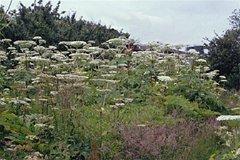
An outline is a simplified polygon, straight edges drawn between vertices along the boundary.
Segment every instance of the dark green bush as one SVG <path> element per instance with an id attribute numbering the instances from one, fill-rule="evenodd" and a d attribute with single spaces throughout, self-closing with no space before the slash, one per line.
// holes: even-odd
<path id="1" fill-rule="evenodd" d="M 210 110 L 215 112 L 224 113 L 224 114 L 228 113 L 228 110 L 224 105 L 217 95 L 217 94 L 212 91 L 215 88 L 212 88 L 211 82 L 209 82 L 205 80 L 200 79 L 196 74 L 192 73 L 188 73 L 188 75 L 184 75 L 183 73 L 179 79 L 178 85 L 174 85 L 170 86 L 169 91 L 170 91 L 170 95 L 175 95 L 182 96 L 189 100 L 191 102 L 196 102 L 199 104 L 199 108 Z"/>
<path id="2" fill-rule="evenodd" d="M 240 71 L 240 41 L 239 36 L 240 38 L 240 25 L 239 27 L 240 20 L 236 17 L 240 17 L 240 11 L 235 10 L 230 18 L 230 21 L 233 26 L 231 29 L 227 30 L 223 36 L 217 36 L 211 40 L 206 45 L 209 51 L 208 58 L 209 61 L 211 65 L 211 68 L 215 70 L 215 69 L 219 70 L 221 75 L 223 75 L 227 77 L 228 83 L 226 83 L 226 86 L 230 88 L 234 88 L 239 89 L 240 87 L 240 79 L 239 75 Z"/>
<path id="3" fill-rule="evenodd" d="M 7 81 L 7 74 L 5 70 L 5 69 L 0 67 L 0 91 L 3 91 L 4 88 L 9 87 L 8 84 L 9 86 L 9 81 Z"/>
<path id="4" fill-rule="evenodd" d="M 175 112 L 180 115 L 187 116 L 185 117 L 192 118 L 208 118 L 212 116 L 217 115 L 217 113 L 207 109 L 199 108 L 199 107 L 198 103 L 194 102 L 190 102 L 189 100 L 184 97 L 180 96 L 167 96 L 166 98 L 164 110 L 166 114 L 172 114 Z"/>
<path id="5" fill-rule="evenodd" d="M 174 92 L 178 95 L 182 95 L 192 102 L 196 102 L 200 104 L 200 108 L 209 109 L 209 110 L 221 113 L 226 113 L 228 112 L 226 108 L 223 103 L 219 100 L 217 96 L 209 92 L 201 90 L 194 89 L 187 86 L 179 86 L 175 88 L 173 92 Z"/>
<path id="6" fill-rule="evenodd" d="M 36 36 L 40 36 L 44 39 L 50 44 L 56 44 L 60 41 L 73 40 L 81 40 L 85 41 L 94 40 L 98 44 L 106 41 L 109 39 L 121 36 L 130 36 L 126 33 L 121 32 L 123 31 L 118 31 L 110 27 L 105 26 L 98 23 L 91 22 L 81 19 L 77 20 L 75 14 L 65 16 L 59 12 L 60 1 L 54 9 L 50 1 L 44 5 L 42 1 L 43 0 L 39 0 L 38 3 L 33 4 L 29 7 L 27 7 L 21 3 L 17 11 L 12 11 L 11 14 L 4 13 L 6 14 L 0 14 L 0 16 L 8 15 L 0 18 L 5 23 L 11 22 L 8 27 L 4 27 L 1 32 L 0 38 L 9 38 L 13 40 L 28 40 Z M 4 12 L 2 6 L 0 13 Z"/>
<path id="7" fill-rule="evenodd" d="M 225 75 L 226 76 L 228 81 L 227 86 L 231 88 L 234 88 L 239 89 L 240 87 L 240 79 L 239 75 L 240 71 L 239 64 L 240 66 L 240 47 L 239 42 L 240 44 L 239 35 L 240 37 L 240 32 L 239 28 L 234 30 L 228 30 L 223 37 L 219 37 L 219 36 L 210 41 L 208 45 L 209 52 L 208 59 L 211 65 L 212 69 L 216 69 L 219 70 L 221 75 Z"/>

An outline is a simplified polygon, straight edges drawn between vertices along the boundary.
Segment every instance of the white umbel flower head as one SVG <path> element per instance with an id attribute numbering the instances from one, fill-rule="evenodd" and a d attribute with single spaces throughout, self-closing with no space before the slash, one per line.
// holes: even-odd
<path id="1" fill-rule="evenodd" d="M 240 115 L 222 115 L 216 118 L 218 119 L 215 120 L 219 121 L 223 121 L 234 120 L 240 120 Z"/>
<path id="2" fill-rule="evenodd" d="M 36 36 L 32 38 L 34 39 L 32 40 L 41 40 L 43 38 L 40 36 Z"/>
<path id="3" fill-rule="evenodd" d="M 16 41 L 15 40 L 14 45 L 21 47 L 19 48 L 29 48 L 36 45 L 36 42 L 32 41 Z"/>
<path id="4" fill-rule="evenodd" d="M 173 80 L 171 77 L 167 76 L 160 76 L 156 77 L 159 78 L 157 79 L 163 82 L 169 82 Z"/>
<path id="5" fill-rule="evenodd" d="M 220 82 L 225 83 L 228 81 L 226 79 L 222 79 L 221 81 L 220 79 Z"/>
<path id="6" fill-rule="evenodd" d="M 226 79 L 226 77 L 221 75 L 221 76 L 218 77 L 221 79 Z"/>
<path id="7" fill-rule="evenodd" d="M 204 59 L 197 59 L 196 62 L 202 64 L 206 64 L 208 62 Z"/>

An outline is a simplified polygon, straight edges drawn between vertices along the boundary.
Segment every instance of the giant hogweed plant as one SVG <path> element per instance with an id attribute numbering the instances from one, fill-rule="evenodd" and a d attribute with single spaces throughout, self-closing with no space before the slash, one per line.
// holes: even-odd
<path id="1" fill-rule="evenodd" d="M 0 126 L 4 126 L 4 132 L 1 136 L 2 153 L 5 152 L 4 158 L 19 159 L 30 157 L 38 157 L 45 159 L 153 159 L 173 157 L 177 159 L 202 159 L 210 157 L 221 146 L 215 134 L 215 121 L 208 122 L 218 114 L 223 113 L 221 109 L 226 107 L 221 102 L 213 80 L 207 77 L 204 67 L 191 66 L 189 55 L 182 55 L 171 53 L 160 53 L 156 51 L 147 51 L 128 54 L 115 48 L 110 51 L 116 49 L 115 56 L 101 59 L 95 58 L 95 54 L 103 54 L 109 50 L 96 47 L 91 47 L 86 43 L 80 43 L 87 45 L 80 49 L 72 48 L 67 52 L 53 47 L 35 46 L 17 51 L 6 51 L 15 54 L 11 59 L 18 62 L 12 69 L 8 68 L 4 75 L 11 75 L 11 83 L 4 85 L 4 91 L 0 100 L 5 103 L 4 114 L 4 119 L 0 121 Z M 38 51 L 43 47 L 47 54 Z M 125 43 L 126 39 L 121 38 L 116 41 L 121 41 Z M 195 63 L 206 63 L 203 59 Z M 76 45 L 80 42 L 71 42 L 70 44 Z M 19 63 L 23 59 L 29 63 Z M 23 43 L 28 43 L 20 41 L 13 46 Z M 42 40 L 39 36 L 34 39 Z M 171 152 L 172 148 L 177 152 Z M 29 45 L 35 44 L 32 41 Z"/>

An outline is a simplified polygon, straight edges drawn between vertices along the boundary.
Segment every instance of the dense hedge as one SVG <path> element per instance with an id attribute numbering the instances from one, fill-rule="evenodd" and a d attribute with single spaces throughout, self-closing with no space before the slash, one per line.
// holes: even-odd
<path id="1" fill-rule="evenodd" d="M 228 81 L 225 85 L 230 88 L 240 89 L 240 58 L 240 10 L 235 10 L 232 16 L 230 16 L 230 22 L 232 26 L 232 27 L 225 32 L 223 36 L 216 35 L 212 40 L 211 39 L 207 45 L 209 51 L 208 58 L 209 61 L 213 70 L 219 70 L 221 75 L 222 75 L 226 76 Z"/>
<path id="2" fill-rule="evenodd" d="M 0 14 L 1 24 L 9 24 L 8 26 L 2 27 L 1 32 L 0 38 L 9 38 L 13 40 L 26 39 L 30 39 L 36 36 L 40 36 L 44 38 L 49 44 L 55 44 L 60 41 L 69 40 L 81 40 L 85 41 L 94 40 L 98 44 L 102 43 L 109 39 L 121 36 L 129 37 L 129 33 L 123 33 L 122 31 L 118 31 L 110 27 L 108 27 L 99 23 L 90 22 L 82 19 L 77 20 L 75 13 L 71 15 L 64 15 L 64 12 L 60 13 L 59 10 L 60 4 L 60 0 L 56 7 L 53 7 L 50 1 L 44 5 L 42 1 L 43 0 L 39 0 L 38 3 L 33 4 L 29 7 L 27 7 L 21 3 L 19 8 L 6 14 L 2 6 L 0 9 Z"/>

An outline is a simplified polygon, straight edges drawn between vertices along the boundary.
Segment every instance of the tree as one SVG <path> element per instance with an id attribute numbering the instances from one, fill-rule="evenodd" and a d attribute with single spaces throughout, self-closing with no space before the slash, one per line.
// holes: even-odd
<path id="1" fill-rule="evenodd" d="M 231 15 L 229 19 L 230 23 L 231 24 L 233 28 L 237 29 L 238 28 L 239 30 L 240 26 L 240 9 L 236 9 L 232 12 L 234 13 Z"/>
<path id="2" fill-rule="evenodd" d="M 6 16 L 11 6 L 13 0 L 10 0 L 8 7 L 6 11 L 6 14 L 3 7 L 4 6 L 0 6 L 0 35 L 2 35 L 2 31 L 5 27 L 9 26 L 8 25 L 6 18 L 8 18 Z"/>
<path id="3" fill-rule="evenodd" d="M 54 8 L 50 1 L 44 5 L 42 0 L 37 1 L 39 2 L 34 2 L 31 6 L 27 7 L 20 3 L 20 8 L 15 12 L 11 15 L 7 14 L 12 18 L 12 23 L 7 27 L 2 30 L 3 36 L 0 36 L 0 38 L 6 37 L 12 39 L 12 40 L 29 39 L 33 38 L 35 36 L 40 36 L 44 38 L 49 44 L 56 44 L 60 41 L 67 40 L 81 40 L 85 41 L 92 40 L 96 41 L 97 45 L 111 38 L 115 38 L 123 35 L 125 36 L 129 36 L 129 34 L 118 31 L 109 27 L 101 25 L 100 23 L 96 24 L 96 23 L 86 21 L 82 19 L 76 20 L 76 13 L 67 16 L 59 12 L 60 0 Z"/>
<path id="4" fill-rule="evenodd" d="M 220 74 L 226 76 L 228 81 L 226 85 L 227 87 L 231 88 L 240 89 L 240 10 L 234 10 L 233 15 L 229 18 L 231 25 L 232 23 L 232 28 L 228 29 L 223 36 L 215 35 L 217 36 L 210 41 L 209 40 L 209 44 L 205 44 L 209 50 L 208 59 L 211 64 L 212 69 L 216 69 L 220 71 Z"/>

